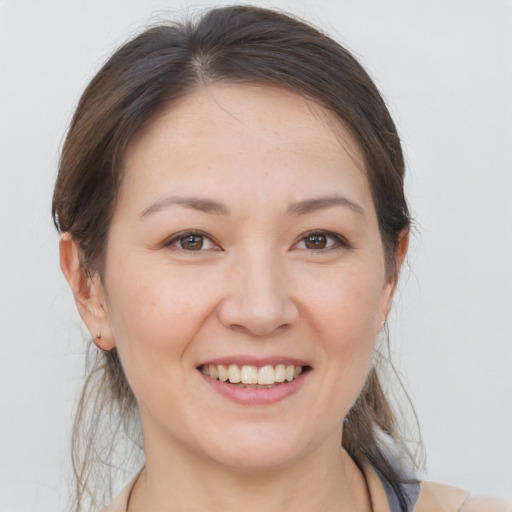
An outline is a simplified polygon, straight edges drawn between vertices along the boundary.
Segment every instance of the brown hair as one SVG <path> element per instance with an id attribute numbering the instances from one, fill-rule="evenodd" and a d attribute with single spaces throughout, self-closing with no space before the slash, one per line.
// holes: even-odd
<path id="1" fill-rule="evenodd" d="M 302 21 L 275 11 L 247 6 L 231 6 L 207 11 L 198 20 L 161 25 L 148 29 L 119 48 L 102 67 L 83 93 L 73 118 L 63 147 L 52 207 L 54 222 L 59 232 L 70 232 L 81 248 L 84 277 L 96 272 L 102 275 L 107 237 L 122 177 L 124 152 L 134 135 L 166 105 L 202 86 L 217 82 L 271 84 L 289 89 L 327 108 L 341 120 L 357 140 L 365 160 L 365 167 L 375 206 L 385 255 L 388 279 L 397 279 L 395 257 L 400 234 L 409 228 L 410 219 L 403 189 L 404 164 L 400 141 L 386 105 L 369 76 L 349 52 L 329 37 Z M 96 355 L 91 363 L 78 408 L 73 437 L 73 464 L 76 480 L 76 511 L 83 510 L 86 495 L 94 505 L 94 486 L 90 485 L 99 459 L 111 465 L 115 450 L 112 440 L 121 430 L 140 443 L 135 399 L 126 380 L 115 349 Z M 395 489 L 404 508 L 406 498 L 399 484 L 409 481 L 382 442 L 382 432 L 402 446 L 395 415 L 378 376 L 377 365 L 373 365 L 362 393 L 344 421 L 343 445 L 355 460 L 367 459 Z M 413 460 L 403 445 L 403 454 Z M 108 447 L 106 456 L 100 452 Z"/>

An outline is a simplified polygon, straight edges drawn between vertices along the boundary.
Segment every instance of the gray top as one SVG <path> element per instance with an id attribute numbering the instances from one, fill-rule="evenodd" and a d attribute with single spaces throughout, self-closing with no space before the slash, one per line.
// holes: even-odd
<path id="1" fill-rule="evenodd" d="M 416 503 L 419 497 L 420 491 L 420 484 L 400 484 L 401 487 L 406 498 L 407 507 L 404 511 L 401 507 L 397 494 L 387 480 L 376 470 L 375 470 L 381 482 L 386 494 L 389 504 L 391 512 L 413 512 Z"/>

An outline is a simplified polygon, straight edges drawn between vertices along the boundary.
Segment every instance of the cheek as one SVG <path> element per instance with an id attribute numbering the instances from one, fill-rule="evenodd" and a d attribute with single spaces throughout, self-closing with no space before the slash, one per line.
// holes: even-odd
<path id="1" fill-rule="evenodd" d="M 127 375 L 133 379 L 137 375 L 158 372 L 168 375 L 171 369 L 180 365 L 187 352 L 191 341 L 215 306 L 215 300 L 212 294 L 213 287 L 207 287 L 183 272 L 178 275 L 157 265 L 153 265 L 149 268 L 127 263 L 117 270 L 108 283 L 110 319 L 115 342 Z"/>
<path id="2" fill-rule="evenodd" d="M 309 313 L 315 336 L 322 347 L 323 353 L 318 370 L 323 376 L 325 385 L 331 391 L 323 394 L 324 400 L 323 407 L 333 411 L 333 415 L 345 415 L 353 404 L 362 389 L 370 367 L 374 352 L 376 335 L 383 295 L 381 281 L 378 275 L 372 276 L 371 272 L 362 272 L 354 271 L 332 280 L 331 285 L 311 296 Z"/>
<path id="3" fill-rule="evenodd" d="M 367 268 L 356 268 L 341 272 L 335 272 L 320 281 L 316 279 L 316 286 L 308 287 L 311 291 L 308 301 L 309 314 L 313 320 L 315 326 L 333 344 L 333 348 L 337 347 L 341 350 L 347 350 L 351 343 L 358 345 L 368 339 L 372 344 L 378 330 L 378 326 L 384 295 L 383 278 L 379 273 Z"/>
<path id="4" fill-rule="evenodd" d="M 140 406 L 144 408 L 157 409 L 170 400 L 163 390 L 171 390 L 178 394 L 184 385 L 182 366 L 186 363 L 191 341 L 205 317 L 207 306 L 204 302 L 197 302 L 197 290 L 187 285 L 186 281 L 175 276 L 168 276 L 154 268 L 126 274 L 121 267 L 109 283 L 109 309 L 112 331 L 124 372 Z"/>

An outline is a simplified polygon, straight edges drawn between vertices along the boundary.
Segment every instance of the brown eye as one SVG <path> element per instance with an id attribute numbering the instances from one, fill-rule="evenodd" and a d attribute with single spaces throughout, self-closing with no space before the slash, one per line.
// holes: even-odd
<path id="1" fill-rule="evenodd" d="M 202 250 L 204 242 L 204 237 L 200 235 L 192 234 L 178 240 L 182 249 L 193 251 Z"/>
<path id="2" fill-rule="evenodd" d="M 183 231 L 176 234 L 172 237 L 164 242 L 162 246 L 175 250 L 182 251 L 182 253 L 201 252 L 215 250 L 221 250 L 217 244 L 213 242 L 212 238 L 206 234 L 200 232 L 190 231 Z"/>
<path id="3" fill-rule="evenodd" d="M 322 234 L 312 234 L 305 238 L 304 241 L 305 247 L 312 250 L 319 249 L 324 249 L 327 245 L 327 236 Z"/>
<path id="4" fill-rule="evenodd" d="M 351 247 L 344 237 L 336 233 L 323 231 L 305 233 L 304 235 L 295 246 L 296 249 L 308 250 L 309 251 L 321 252 L 339 249 L 348 249 Z"/>

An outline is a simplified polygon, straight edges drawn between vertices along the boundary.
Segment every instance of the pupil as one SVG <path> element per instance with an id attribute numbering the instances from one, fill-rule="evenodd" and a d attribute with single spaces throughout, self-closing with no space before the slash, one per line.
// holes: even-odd
<path id="1" fill-rule="evenodd" d="M 306 240 L 306 246 L 310 249 L 321 249 L 325 248 L 326 244 L 326 239 L 325 235 L 310 235 Z"/>
<path id="2" fill-rule="evenodd" d="M 182 239 L 181 240 L 181 244 L 182 248 L 190 250 L 198 250 L 202 248 L 203 244 L 203 239 L 201 236 L 195 235 L 191 235 Z"/>

